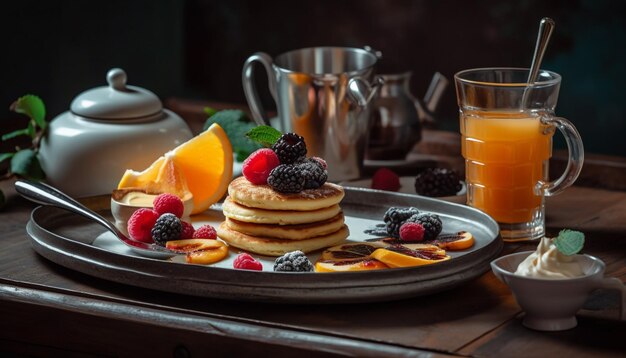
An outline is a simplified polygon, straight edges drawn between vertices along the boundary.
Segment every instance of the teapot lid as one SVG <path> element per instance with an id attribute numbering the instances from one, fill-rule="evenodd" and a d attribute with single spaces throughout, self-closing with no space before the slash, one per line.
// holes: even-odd
<path id="1" fill-rule="evenodd" d="M 118 121 L 155 115 L 162 110 L 162 104 L 158 97 L 151 91 L 138 87 L 126 85 L 127 77 L 125 71 L 119 68 L 113 68 L 107 72 L 107 78 L 108 86 L 97 87 L 86 91 L 78 95 L 71 103 L 71 112 L 87 119 L 104 120 L 114 120 Z"/>

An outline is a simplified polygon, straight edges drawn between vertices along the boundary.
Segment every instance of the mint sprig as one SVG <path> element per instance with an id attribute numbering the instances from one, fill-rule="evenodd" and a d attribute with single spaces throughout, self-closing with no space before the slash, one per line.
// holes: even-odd
<path id="1" fill-rule="evenodd" d="M 560 231 L 559 235 L 552 240 L 558 250 L 563 254 L 568 256 L 573 255 L 581 251 L 584 245 L 585 237 L 583 233 L 575 230 L 564 229 Z"/>
<path id="2" fill-rule="evenodd" d="M 240 110 L 226 110 L 216 111 L 207 107 L 204 111 L 209 117 L 206 121 L 204 127 L 204 131 L 214 123 L 219 124 L 225 131 L 230 141 L 236 156 L 236 160 L 240 162 L 244 161 L 250 154 L 262 147 L 245 136 L 247 132 L 257 126 L 247 117 L 246 113 Z"/>
<path id="3" fill-rule="evenodd" d="M 37 155 L 39 150 L 40 142 L 45 134 L 48 124 L 45 118 L 46 112 L 45 106 L 42 100 L 37 96 L 28 94 L 19 98 L 9 107 L 13 111 L 28 116 L 29 118 L 26 128 L 16 130 L 2 135 L 1 140 L 6 141 L 21 136 L 28 136 L 31 140 L 31 144 L 29 148 L 24 148 L 16 147 L 15 152 L 0 153 L 0 162 L 10 160 L 8 172 L 4 174 L 3 178 L 9 178 L 14 176 L 18 176 L 36 180 L 41 180 L 45 178 L 45 174 L 42 169 Z"/>
<path id="4" fill-rule="evenodd" d="M 282 135 L 282 133 L 276 129 L 272 127 L 263 125 L 253 128 L 245 134 L 249 139 L 262 145 L 266 147 L 271 147 Z"/>

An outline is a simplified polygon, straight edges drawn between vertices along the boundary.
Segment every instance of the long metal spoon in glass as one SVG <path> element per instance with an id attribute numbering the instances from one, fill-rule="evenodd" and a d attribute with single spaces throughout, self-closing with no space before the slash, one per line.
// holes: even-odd
<path id="1" fill-rule="evenodd" d="M 137 241 L 128 238 L 110 222 L 106 219 L 92 210 L 83 205 L 59 190 L 53 187 L 43 183 L 39 183 L 22 180 L 18 180 L 15 184 L 16 191 L 25 198 L 38 204 L 55 206 L 78 214 L 97 222 L 109 230 L 123 243 L 136 253 L 146 257 L 165 259 L 177 255 L 182 255 L 186 252 L 175 250 L 171 250 L 161 246 Z"/>
<path id="2" fill-rule="evenodd" d="M 528 90 L 532 89 L 533 85 L 537 80 L 541 64 L 550 39 L 555 27 L 555 22 L 551 18 L 545 17 L 540 21 L 539 30 L 532 62 L 527 81 L 528 85 L 524 91 L 521 104 L 523 109 L 527 108 Z"/>

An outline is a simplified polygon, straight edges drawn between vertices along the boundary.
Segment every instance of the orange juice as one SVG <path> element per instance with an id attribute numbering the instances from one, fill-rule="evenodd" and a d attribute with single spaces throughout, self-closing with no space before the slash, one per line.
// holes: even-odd
<path id="1" fill-rule="evenodd" d="M 498 223 L 521 223 L 531 221 L 541 208 L 543 197 L 540 193 L 536 193 L 536 187 L 547 180 L 548 161 L 551 155 L 553 127 L 542 123 L 539 118 L 527 112 L 501 111 L 476 111 L 464 110 L 461 117 L 462 151 L 466 165 L 466 179 L 468 187 L 468 204 L 484 211 L 493 217 Z"/>

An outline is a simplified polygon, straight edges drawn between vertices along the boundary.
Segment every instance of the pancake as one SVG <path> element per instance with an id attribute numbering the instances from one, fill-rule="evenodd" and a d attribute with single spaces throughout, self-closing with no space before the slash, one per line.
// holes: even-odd
<path id="1" fill-rule="evenodd" d="M 258 237 L 244 234 L 229 228 L 226 222 L 222 222 L 217 229 L 217 233 L 219 238 L 225 241 L 230 245 L 246 251 L 262 255 L 271 256 L 280 256 L 290 251 L 300 250 L 306 253 L 320 249 L 336 245 L 342 242 L 348 237 L 349 233 L 348 227 L 344 225 L 336 232 L 307 239 L 301 240 L 286 240 Z"/>
<path id="2" fill-rule="evenodd" d="M 344 192 L 342 187 L 338 185 L 330 183 L 326 183 L 321 187 L 317 189 L 308 189 L 298 193 L 280 193 L 275 191 L 267 185 L 254 185 L 243 176 L 233 180 L 228 187 L 228 192 L 233 201 L 245 206 L 250 207 L 271 210 L 311 211 L 329 207 L 337 204 L 344 198 Z"/>
<path id="3" fill-rule="evenodd" d="M 222 206 L 223 214 L 228 218 L 250 223 L 265 224 L 274 224 L 285 225 L 304 224 L 326 220 L 334 217 L 342 211 L 339 205 L 333 205 L 329 207 L 311 211 L 275 210 L 269 210 L 247 207 L 234 202 L 230 197 L 226 197 Z"/>
<path id="4" fill-rule="evenodd" d="M 230 229 L 246 234 L 255 236 L 291 240 L 300 240 L 328 234 L 338 231 L 344 224 L 344 217 L 341 212 L 333 218 L 317 222 L 306 224 L 289 225 L 267 224 L 260 224 L 248 223 L 233 219 L 227 218 L 225 222 Z"/>

